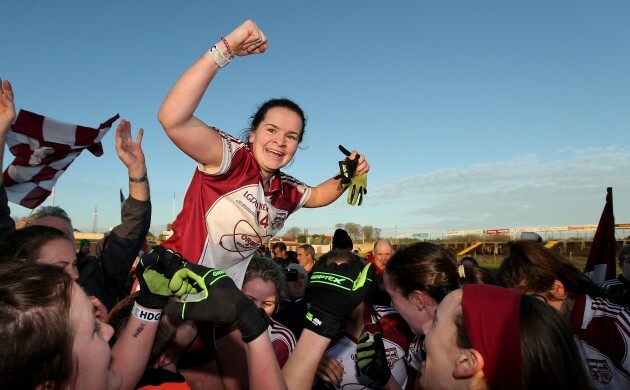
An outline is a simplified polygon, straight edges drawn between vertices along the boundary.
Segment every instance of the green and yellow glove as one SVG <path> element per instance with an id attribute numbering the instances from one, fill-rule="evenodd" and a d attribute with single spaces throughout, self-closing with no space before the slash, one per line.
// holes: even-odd
<path id="1" fill-rule="evenodd" d="M 366 190 L 367 182 L 367 172 L 358 176 L 353 176 L 350 182 L 348 191 L 347 200 L 348 204 L 361 206 L 363 201 L 363 196 L 367 194 L 367 188 Z"/>
<path id="2" fill-rule="evenodd" d="M 361 206 L 363 201 L 363 196 L 367 194 L 367 173 L 357 176 L 356 172 L 360 155 L 358 153 L 353 160 L 349 158 L 351 152 L 341 145 L 339 145 L 340 151 L 347 156 L 344 160 L 339 161 L 340 171 L 334 178 L 335 179 L 341 180 L 341 186 L 344 188 L 348 188 L 347 203 L 351 205 L 356 205 Z"/>
<path id="3" fill-rule="evenodd" d="M 325 337 L 330 338 L 334 337 L 339 330 L 343 321 L 364 299 L 373 279 L 374 270 L 370 263 L 363 265 L 360 261 L 349 264 L 318 264 L 310 279 L 309 286 L 311 293 L 311 306 L 305 318 L 305 328 Z"/>
<path id="4" fill-rule="evenodd" d="M 161 309 L 165 306 L 169 298 L 173 295 L 169 286 L 170 281 L 177 269 L 183 265 L 184 261 L 179 253 L 176 253 L 161 246 L 156 246 L 144 253 L 136 268 L 136 274 L 140 287 L 140 291 L 136 299 L 137 303 L 146 308 Z"/>
<path id="5" fill-rule="evenodd" d="M 373 341 L 369 341 L 369 333 L 365 332 L 360 336 L 358 345 L 357 346 L 357 365 L 360 371 L 371 379 L 375 381 L 381 386 L 385 386 L 391 377 L 391 372 L 388 364 L 382 339 L 382 335 L 378 332 L 374 334 Z"/>
<path id="6" fill-rule="evenodd" d="M 170 302 L 165 311 L 167 315 L 177 315 L 184 320 L 203 321 L 213 325 L 226 327 L 236 325 L 241 332 L 243 341 L 248 342 L 253 340 L 266 331 L 271 322 L 268 316 L 260 309 L 246 296 L 238 288 L 230 277 L 222 270 L 212 269 L 196 264 L 186 262 L 183 267 L 178 270 L 172 278 L 169 285 L 173 294 L 180 297 L 180 302 Z"/>

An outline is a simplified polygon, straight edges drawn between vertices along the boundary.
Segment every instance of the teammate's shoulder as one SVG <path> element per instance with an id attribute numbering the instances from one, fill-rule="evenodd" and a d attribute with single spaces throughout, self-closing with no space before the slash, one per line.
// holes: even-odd
<path id="1" fill-rule="evenodd" d="M 613 278 L 615 279 L 610 279 L 603 282 L 598 285 L 602 288 L 602 289 L 607 290 L 615 286 L 617 286 L 622 285 L 621 281 L 617 278 Z"/>
<path id="2" fill-rule="evenodd" d="M 294 344 L 296 341 L 295 335 L 293 333 L 290 329 L 276 320 L 272 319 L 271 333 L 275 334 L 279 334 L 291 340 L 292 340 Z"/>
<path id="3" fill-rule="evenodd" d="M 394 308 L 389 306 L 374 305 L 373 308 L 374 312 L 379 316 L 382 317 L 394 315 L 398 315 L 398 314 Z"/>
<path id="4" fill-rule="evenodd" d="M 592 299 L 591 308 L 593 312 L 595 317 L 615 317 L 616 321 L 620 321 L 629 325 L 628 329 L 630 330 L 630 308 L 613 302 L 608 299 L 600 297 L 594 297 L 590 299 Z"/>

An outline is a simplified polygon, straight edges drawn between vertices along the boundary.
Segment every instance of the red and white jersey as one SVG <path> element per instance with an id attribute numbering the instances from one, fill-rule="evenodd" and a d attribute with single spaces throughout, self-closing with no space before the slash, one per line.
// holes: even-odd
<path id="1" fill-rule="evenodd" d="M 373 340 L 373 335 L 377 332 L 381 333 L 389 367 L 392 375 L 403 389 L 407 386 L 407 369 L 405 363 L 405 354 L 408 349 L 411 336 L 410 330 L 400 315 L 392 307 L 376 306 L 372 307 L 366 306 L 363 332 L 369 332 L 369 340 Z M 341 365 L 343 369 L 343 375 L 340 389 L 381 389 L 378 384 L 358 370 L 356 358 L 358 340 L 343 331 L 337 335 L 331 342 L 326 354 L 336 359 Z"/>
<path id="2" fill-rule="evenodd" d="M 405 359 L 407 363 L 407 365 L 417 371 L 420 371 L 423 360 L 422 357 L 422 352 L 424 340 L 424 335 L 415 335 L 409 346 L 408 353 Z"/>
<path id="3" fill-rule="evenodd" d="M 293 333 L 291 330 L 273 319 L 273 325 L 268 328 L 270 339 L 280 367 L 282 368 L 295 348 L 297 342 Z"/>
<path id="4" fill-rule="evenodd" d="M 279 171 L 270 181 L 270 191 L 266 193 L 261 182 L 260 168 L 248 146 L 241 141 L 220 131 L 223 138 L 223 158 L 221 166 L 215 174 L 206 174 L 203 165 L 199 164 L 191 180 L 184 199 L 183 208 L 172 225 L 173 235 L 162 245 L 179 253 L 189 261 L 213 268 L 225 270 L 238 286 L 242 286 L 243 276 L 252 256 L 261 245 L 268 242 L 283 226 L 289 215 L 304 205 L 311 197 L 311 188 L 290 176 Z"/>
<path id="5" fill-rule="evenodd" d="M 571 315 L 571 323 L 578 339 L 578 346 L 586 365 L 587 370 L 590 375 L 592 387 L 596 389 L 630 389 L 630 356 L 628 356 L 630 341 L 630 309 L 614 304 L 604 298 L 592 298 L 588 295 L 579 295 L 576 299 Z"/>

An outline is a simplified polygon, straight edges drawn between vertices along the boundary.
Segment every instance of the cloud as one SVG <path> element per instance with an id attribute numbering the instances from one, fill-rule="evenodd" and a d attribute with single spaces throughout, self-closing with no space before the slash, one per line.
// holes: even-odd
<path id="1" fill-rule="evenodd" d="M 616 194 L 624 194 L 616 204 L 617 215 L 628 215 L 628 206 L 623 201 L 630 189 L 627 176 L 630 171 L 630 156 L 627 148 L 613 147 L 577 149 L 566 148 L 559 152 L 562 158 L 553 160 L 554 156 L 525 155 L 517 157 L 509 161 L 442 169 L 430 173 L 392 180 L 380 190 L 373 191 L 371 201 L 383 204 L 404 202 L 410 204 L 412 199 L 415 206 L 404 210 L 403 215 L 427 219 L 430 226 L 443 229 L 513 227 L 533 224 L 541 226 L 588 223 L 596 223 L 604 203 L 606 186 L 613 186 Z"/>
<path id="2" fill-rule="evenodd" d="M 414 232 L 525 227 L 561 226 L 583 224 L 597 224 L 605 201 L 606 187 L 614 187 L 616 219 L 618 223 L 630 222 L 630 205 L 626 200 L 630 191 L 630 156 L 628 148 L 615 146 L 584 149 L 566 147 L 548 155 L 529 154 L 515 157 L 508 161 L 470 165 L 466 167 L 450 167 L 408 177 L 391 177 L 373 185 L 366 199 L 367 206 L 361 206 L 361 214 L 350 214 L 355 210 L 340 202 L 318 211 L 317 218 L 311 214 L 312 222 L 329 218 L 331 224 L 350 221 L 384 228 L 385 234 L 393 234 L 394 225 L 399 232 Z"/>

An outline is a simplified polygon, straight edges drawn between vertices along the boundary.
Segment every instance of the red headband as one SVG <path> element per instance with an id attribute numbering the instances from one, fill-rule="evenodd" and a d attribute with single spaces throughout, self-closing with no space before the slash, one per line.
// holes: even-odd
<path id="1" fill-rule="evenodd" d="M 483 372 L 489 383 L 494 387 L 501 389 L 521 388 L 521 357 L 520 334 L 520 303 L 522 294 L 514 291 L 490 285 L 473 284 L 464 287 L 461 305 L 467 334 L 472 347 L 482 355 L 484 360 Z"/>

